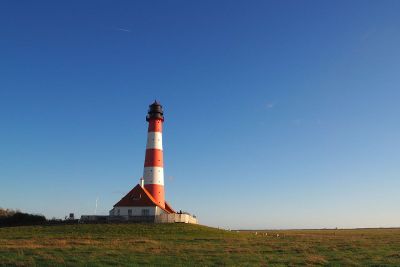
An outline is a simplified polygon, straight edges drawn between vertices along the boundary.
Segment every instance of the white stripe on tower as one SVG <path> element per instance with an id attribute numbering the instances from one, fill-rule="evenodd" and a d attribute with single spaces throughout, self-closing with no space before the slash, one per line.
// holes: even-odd
<path id="1" fill-rule="evenodd" d="M 144 172 L 143 176 L 144 180 L 144 184 L 155 184 L 164 185 L 164 174 L 163 167 L 144 167 Z"/>
<path id="2" fill-rule="evenodd" d="M 160 132 L 148 132 L 146 149 L 157 149 L 162 150 L 162 133 Z"/>

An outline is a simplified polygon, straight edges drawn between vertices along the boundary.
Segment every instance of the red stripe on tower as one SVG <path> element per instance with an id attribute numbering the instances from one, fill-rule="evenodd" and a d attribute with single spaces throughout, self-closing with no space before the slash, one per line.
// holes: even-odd
<path id="1" fill-rule="evenodd" d="M 164 186 L 163 158 L 162 139 L 162 126 L 164 119 L 162 107 L 156 100 L 154 103 L 149 106 L 149 110 L 146 119 L 149 123 L 148 128 L 148 134 L 147 138 L 146 151 L 143 176 L 144 182 L 144 187 L 152 196 L 161 207 L 165 207 Z"/>

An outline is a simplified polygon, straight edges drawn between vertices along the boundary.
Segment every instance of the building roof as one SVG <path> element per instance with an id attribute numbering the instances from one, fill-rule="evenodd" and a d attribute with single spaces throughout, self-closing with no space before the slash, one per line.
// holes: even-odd
<path id="1" fill-rule="evenodd" d="M 175 210 L 174 211 L 170 205 L 168 205 L 170 204 L 165 201 L 165 209 L 169 211 L 171 213 L 176 213 Z"/>
<path id="2" fill-rule="evenodd" d="M 158 205 L 156 201 L 147 190 L 138 184 L 129 192 L 118 202 L 114 205 L 114 207 L 118 207 L 145 206 L 157 206 L 163 210 L 168 213 L 175 213 L 175 212 L 167 202 L 165 202 L 165 207 Z"/>

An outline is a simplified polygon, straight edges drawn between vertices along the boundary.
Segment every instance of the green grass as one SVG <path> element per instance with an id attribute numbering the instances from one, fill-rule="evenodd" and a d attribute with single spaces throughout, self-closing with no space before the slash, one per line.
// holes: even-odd
<path id="1" fill-rule="evenodd" d="M 0 266 L 97 266 L 110 265 L 137 266 L 150 265 L 163 266 L 167 265 L 180 266 L 301 266 L 307 265 L 352 266 L 400 266 L 400 229 L 325 230 L 297 230 L 277 231 L 257 232 L 232 232 L 196 225 L 174 224 L 100 224 L 94 225 L 33 226 L 29 227 L 0 228 Z"/>

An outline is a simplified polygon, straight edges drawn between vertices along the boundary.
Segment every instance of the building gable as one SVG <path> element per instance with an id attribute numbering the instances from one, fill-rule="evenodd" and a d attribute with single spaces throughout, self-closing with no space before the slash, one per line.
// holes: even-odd
<path id="1" fill-rule="evenodd" d="M 167 203 L 165 208 L 161 207 L 157 204 L 155 200 L 147 190 L 138 184 L 129 192 L 118 202 L 113 206 L 116 207 L 137 207 L 156 206 L 168 213 L 174 213 L 173 209 L 168 205 L 167 206 Z"/>

